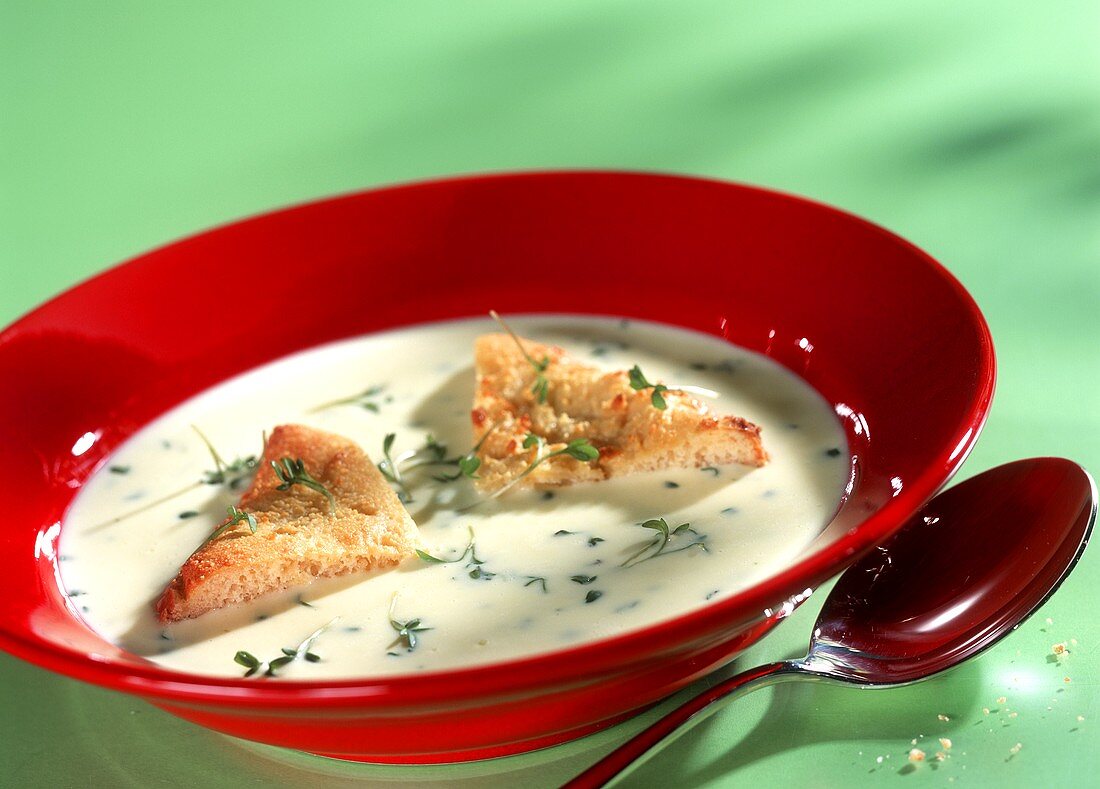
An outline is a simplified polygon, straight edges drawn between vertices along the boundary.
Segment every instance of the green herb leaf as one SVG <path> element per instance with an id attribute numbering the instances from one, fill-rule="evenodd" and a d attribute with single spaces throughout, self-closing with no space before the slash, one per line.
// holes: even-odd
<path id="1" fill-rule="evenodd" d="M 599 450 L 589 442 L 588 438 L 580 438 L 572 441 L 560 452 L 583 462 L 590 462 L 598 459 L 600 455 Z"/>
<path id="2" fill-rule="evenodd" d="M 230 516 L 227 522 L 227 526 L 235 525 L 242 522 L 246 522 L 251 532 L 255 535 L 257 528 L 255 517 L 250 513 L 240 510 L 236 507 L 231 505 L 227 509 L 227 514 Z"/>
<path id="3" fill-rule="evenodd" d="M 597 576 L 581 575 L 573 575 L 570 580 L 576 583 L 583 585 L 587 585 L 592 583 L 597 580 Z"/>
<path id="4" fill-rule="evenodd" d="M 531 390 L 539 404 L 544 404 L 548 398 L 549 386 L 548 379 L 540 373 L 532 386 Z M 544 359 L 544 364 L 548 363 L 550 359 Z"/>
<path id="5" fill-rule="evenodd" d="M 262 671 L 262 676 L 269 677 L 277 676 L 277 671 L 295 660 L 304 659 L 310 662 L 317 662 L 322 659 L 311 651 L 313 644 L 320 635 L 339 621 L 339 616 L 313 632 L 294 649 L 286 648 L 281 649 L 282 655 L 266 662 L 260 660 L 247 651 L 238 651 L 234 657 L 234 662 L 247 668 L 244 677 L 250 677 Z"/>
<path id="6" fill-rule="evenodd" d="M 249 668 L 254 668 L 260 666 L 260 661 L 250 653 L 242 650 L 243 651 L 238 651 L 234 657 L 234 661 L 240 665 Z"/>
<path id="7" fill-rule="evenodd" d="M 566 455 L 583 462 L 591 462 L 599 459 L 601 452 L 586 438 L 572 439 L 565 447 L 546 453 L 546 439 L 529 431 L 525 436 L 522 446 L 526 449 L 536 449 L 535 457 L 523 471 L 503 486 L 495 491 L 486 498 L 458 510 L 463 511 L 479 505 L 484 501 L 497 498 L 516 485 L 524 478 L 531 473 L 542 463 L 554 457 Z"/>
<path id="8" fill-rule="evenodd" d="M 419 617 L 404 621 L 397 620 L 394 615 L 394 610 L 397 600 L 396 591 L 391 599 L 388 617 L 390 625 L 399 634 L 390 647 L 403 643 L 409 652 L 414 651 L 418 643 L 417 633 L 433 629 L 423 626 Z"/>
<path id="9" fill-rule="evenodd" d="M 477 472 L 481 465 L 480 457 L 468 455 L 463 457 L 459 461 L 459 467 L 462 474 L 471 479 L 478 479 Z"/>
<path id="10" fill-rule="evenodd" d="M 587 593 L 585 599 L 585 603 L 587 604 L 591 603 L 603 596 L 603 592 L 596 590 L 592 590 Z"/>
<path id="11" fill-rule="evenodd" d="M 663 395 L 664 392 L 668 391 L 668 387 L 662 384 L 654 384 L 648 381 L 644 374 L 637 364 L 628 372 L 628 376 L 631 388 L 637 391 L 652 388 L 651 399 L 651 404 L 659 410 L 664 410 L 668 407 Z"/>
<path id="12" fill-rule="evenodd" d="M 638 525 L 656 532 L 652 540 L 622 563 L 621 567 L 630 567 L 648 560 L 696 547 L 700 548 L 703 552 L 707 552 L 706 536 L 700 534 L 691 527 L 689 523 L 683 523 L 671 530 L 664 518 L 646 520 Z M 691 539 L 688 543 L 676 548 L 668 549 L 677 536 Z"/>
<path id="13" fill-rule="evenodd" d="M 548 593 L 546 578 L 538 576 L 526 576 L 527 580 L 523 586 L 527 587 L 537 583 L 541 584 L 542 590 L 544 593 Z"/>
<path id="14" fill-rule="evenodd" d="M 281 483 L 275 488 L 281 491 L 290 489 L 294 485 L 301 485 L 322 494 L 329 500 L 330 514 L 335 515 L 336 511 L 336 503 L 334 495 L 307 471 L 302 460 L 285 457 L 278 461 L 271 461 L 271 466 Z"/>

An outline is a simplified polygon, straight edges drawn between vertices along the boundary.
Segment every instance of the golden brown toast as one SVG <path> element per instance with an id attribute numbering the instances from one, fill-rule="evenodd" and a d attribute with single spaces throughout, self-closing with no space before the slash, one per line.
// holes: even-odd
<path id="1" fill-rule="evenodd" d="M 155 607 L 161 621 L 167 622 L 196 617 L 213 610 L 250 600 L 266 593 L 309 583 L 316 578 L 389 567 L 415 554 L 416 526 L 375 465 L 355 443 L 343 437 L 300 425 L 277 426 L 267 441 L 255 479 L 240 499 L 239 509 L 254 516 L 257 531 L 252 533 L 246 521 L 235 524 L 194 552 L 166 588 Z M 301 459 L 306 471 L 334 495 L 335 513 L 324 494 L 298 484 L 283 490 L 270 462 Z"/>
<path id="2" fill-rule="evenodd" d="M 475 440 L 481 441 L 478 488 L 489 493 L 500 489 L 527 468 L 535 456 L 535 450 L 522 448 L 524 437 L 530 432 L 547 439 L 546 451 L 554 451 L 579 438 L 587 438 L 600 452 L 599 459 L 588 464 L 565 455 L 547 459 L 520 482 L 519 486 L 552 487 L 665 468 L 715 466 L 736 463 L 759 467 L 768 461 L 757 426 L 739 417 L 714 415 L 704 403 L 682 391 L 668 390 L 662 393 L 667 406 L 663 411 L 653 406 L 650 390 L 633 390 L 627 371 L 608 372 L 571 359 L 562 348 L 519 338 L 528 354 L 537 362 L 550 360 L 543 374 L 547 384 L 544 404 L 533 390 L 538 373 L 508 334 L 481 335 L 475 342 L 476 381 L 472 417 Z"/>

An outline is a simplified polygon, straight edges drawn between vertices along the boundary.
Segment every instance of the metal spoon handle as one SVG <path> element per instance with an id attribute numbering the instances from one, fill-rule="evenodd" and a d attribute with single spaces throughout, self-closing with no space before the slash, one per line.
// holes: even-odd
<path id="1" fill-rule="evenodd" d="M 565 785 L 563 789 L 592 789 L 603 786 L 660 749 L 672 742 L 694 725 L 718 711 L 737 698 L 757 689 L 801 675 L 803 671 L 801 661 L 782 661 L 761 666 L 738 674 L 708 689 L 671 712 L 609 754 Z"/>

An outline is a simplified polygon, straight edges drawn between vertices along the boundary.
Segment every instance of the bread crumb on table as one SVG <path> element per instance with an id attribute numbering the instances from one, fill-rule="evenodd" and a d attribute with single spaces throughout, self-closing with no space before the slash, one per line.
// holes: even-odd
<path id="1" fill-rule="evenodd" d="M 1051 652 L 1056 656 L 1061 656 L 1067 653 L 1067 645 L 1063 642 L 1052 644 L 1051 648 Z"/>
<path id="2" fill-rule="evenodd" d="M 949 738 L 939 738 L 939 742 L 944 751 L 951 749 L 953 744 Z"/>
<path id="3" fill-rule="evenodd" d="M 1022 743 L 1017 742 L 1010 750 L 1010 754 L 1014 756 L 1019 753 L 1022 748 Z"/>
<path id="4" fill-rule="evenodd" d="M 1005 696 L 1001 696 L 997 698 L 996 703 L 999 705 L 1003 705 L 1007 703 L 1007 699 Z"/>
<path id="5" fill-rule="evenodd" d="M 925 761 L 926 755 L 924 751 L 918 748 L 914 748 L 909 751 L 908 758 L 909 761 L 915 763 Z"/>
<path id="6" fill-rule="evenodd" d="M 945 722 L 950 721 L 950 717 L 944 714 L 938 714 L 937 716 L 938 720 Z"/>

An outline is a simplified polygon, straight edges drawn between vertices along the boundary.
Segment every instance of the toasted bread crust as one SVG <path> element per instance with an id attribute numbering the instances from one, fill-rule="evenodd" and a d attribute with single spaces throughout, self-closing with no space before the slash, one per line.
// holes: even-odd
<path id="1" fill-rule="evenodd" d="M 530 431 L 546 439 L 551 452 L 578 438 L 586 438 L 600 450 L 600 459 L 588 464 L 563 455 L 546 460 L 518 484 L 522 486 L 551 487 L 664 468 L 713 466 L 737 463 L 759 467 L 768 461 L 757 426 L 739 417 L 715 415 L 704 403 L 684 392 L 671 390 L 663 394 L 668 407 L 662 411 L 652 406 L 650 390 L 632 390 L 627 371 L 606 372 L 570 358 L 563 349 L 520 338 L 534 360 L 550 359 L 544 374 L 549 384 L 546 402 L 540 404 L 532 390 L 537 374 L 508 334 L 492 334 L 479 337 L 475 343 L 476 386 L 471 417 L 476 441 L 485 438 L 479 453 L 482 461 L 477 485 L 484 491 L 498 490 L 526 468 L 533 458 L 533 451 L 522 447 L 524 436 Z"/>
<path id="2" fill-rule="evenodd" d="M 162 622 L 197 617 L 209 611 L 250 600 L 268 592 L 306 584 L 319 577 L 389 567 L 414 554 L 417 533 L 415 525 L 374 464 L 356 444 L 343 437 L 299 425 L 277 426 L 267 441 L 259 469 L 237 506 L 255 517 L 257 529 L 253 535 L 245 522 L 236 525 L 188 557 L 155 606 Z M 333 493 L 336 501 L 336 514 L 331 514 L 326 496 L 297 484 L 284 491 L 276 490 L 280 483 L 270 464 L 286 457 L 303 460 L 306 470 Z"/>

